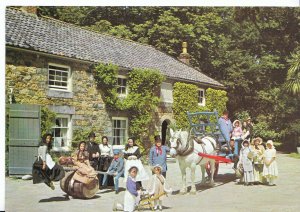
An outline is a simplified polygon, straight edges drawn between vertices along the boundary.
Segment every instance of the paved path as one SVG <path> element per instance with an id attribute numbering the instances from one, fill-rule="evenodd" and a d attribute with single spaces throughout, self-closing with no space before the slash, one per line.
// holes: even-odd
<path id="1" fill-rule="evenodd" d="M 245 211 L 288 212 L 296 212 L 300 211 L 300 160 L 291 158 L 283 154 L 279 154 L 277 161 L 279 165 L 279 178 L 275 187 L 263 186 L 264 185 L 252 186 L 235 185 L 234 180 L 233 171 L 231 165 L 221 164 L 220 170 L 220 174 L 216 180 L 216 185 L 212 188 L 206 188 L 198 186 L 201 180 L 200 173 L 200 168 L 197 168 L 196 179 L 198 184 L 196 196 L 188 194 L 184 195 L 177 194 L 180 187 L 181 174 L 177 163 L 170 163 L 167 178 L 173 189 L 175 194 L 165 198 L 163 203 L 164 207 L 164 211 L 177 212 L 183 211 L 186 212 L 193 211 L 218 212 L 234 211 L 241 212 Z M 76 212 L 89 211 L 93 212 L 95 211 L 110 212 L 114 201 L 122 201 L 124 194 L 124 190 L 117 195 L 108 189 L 99 191 L 93 199 L 85 200 L 71 198 L 67 200 L 59 187 L 59 183 L 55 183 L 56 189 L 53 191 L 43 184 L 32 185 L 32 181 L 28 181 L 6 178 L 6 211 L 10 212 L 45 211 Z M 190 185 L 189 172 L 187 178 L 187 184 Z M 121 186 L 125 187 L 122 181 Z"/>

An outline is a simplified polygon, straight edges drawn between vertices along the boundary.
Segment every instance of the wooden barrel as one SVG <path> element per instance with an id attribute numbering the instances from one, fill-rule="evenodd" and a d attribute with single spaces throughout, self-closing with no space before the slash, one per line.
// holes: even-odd
<path id="1" fill-rule="evenodd" d="M 67 172 L 65 176 L 60 182 L 60 186 L 63 191 L 69 195 L 76 198 L 82 198 L 87 199 L 85 198 L 90 198 L 94 197 L 96 193 L 99 189 L 99 183 L 98 178 L 94 179 L 91 183 L 87 184 L 84 184 L 80 182 L 76 181 L 73 182 L 73 187 L 71 184 L 71 180 L 75 172 L 73 171 L 71 172 Z"/>

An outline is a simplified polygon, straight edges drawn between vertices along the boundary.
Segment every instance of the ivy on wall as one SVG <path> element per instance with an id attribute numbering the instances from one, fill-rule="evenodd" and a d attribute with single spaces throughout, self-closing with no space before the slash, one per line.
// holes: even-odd
<path id="1" fill-rule="evenodd" d="M 196 112 L 211 111 L 218 110 L 219 117 L 226 108 L 226 104 L 228 100 L 227 93 L 226 91 L 213 89 L 212 88 L 208 88 L 205 93 L 205 98 L 206 106 L 198 106 L 198 88 L 196 85 L 183 83 L 181 82 L 177 82 L 174 84 L 173 97 L 174 100 L 173 105 L 173 109 L 174 117 L 176 121 L 176 128 L 188 130 L 190 127 L 187 115 L 187 111 L 192 112 Z"/>
<path id="2" fill-rule="evenodd" d="M 149 126 L 152 120 L 153 114 L 160 100 L 157 94 L 161 84 L 165 78 L 159 71 L 150 69 L 144 69 L 136 68 L 129 72 L 127 84 L 128 86 L 128 95 L 124 98 L 119 98 L 117 91 L 117 76 L 119 69 L 116 65 L 108 64 L 98 64 L 95 68 L 95 78 L 98 86 L 104 93 L 104 101 L 108 109 L 113 110 L 119 110 L 128 111 L 130 114 L 130 119 L 129 130 L 130 136 L 135 137 L 138 145 L 143 149 L 144 145 L 149 139 Z"/>
<path id="3" fill-rule="evenodd" d="M 56 113 L 50 110 L 45 106 L 44 105 L 41 109 L 41 136 L 43 136 L 47 133 L 51 133 L 52 129 L 52 128 L 55 124 Z"/>

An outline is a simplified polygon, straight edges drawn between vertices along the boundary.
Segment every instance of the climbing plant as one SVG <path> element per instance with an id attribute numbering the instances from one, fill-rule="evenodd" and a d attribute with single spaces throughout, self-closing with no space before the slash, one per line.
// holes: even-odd
<path id="1" fill-rule="evenodd" d="M 52 131 L 52 128 L 55 124 L 56 113 L 48 109 L 47 107 L 43 106 L 41 109 L 41 136 Z"/>
<path id="2" fill-rule="evenodd" d="M 130 114 L 129 122 L 130 120 L 129 130 L 130 136 L 135 137 L 138 145 L 143 149 L 145 142 L 149 140 L 150 124 L 152 120 L 153 114 L 159 102 L 158 91 L 162 82 L 165 78 L 159 71 L 151 69 L 146 69 L 136 68 L 129 72 L 127 84 L 128 86 L 128 95 L 124 98 L 119 98 L 116 85 L 117 83 L 117 75 L 119 70 L 118 66 L 111 64 L 98 64 L 95 68 L 95 78 L 98 85 L 104 93 L 104 101 L 108 108 L 112 110 L 119 110 L 128 111 Z"/>
<path id="3" fill-rule="evenodd" d="M 176 121 L 176 125 L 178 129 L 183 129 L 187 130 L 190 127 L 187 116 L 187 112 L 195 112 L 212 111 L 217 110 L 219 115 L 222 114 L 223 110 L 226 109 L 226 104 L 228 100 L 226 91 L 213 89 L 212 88 L 208 88 L 205 93 L 205 99 L 206 105 L 201 107 L 198 103 L 198 87 L 195 85 L 178 82 L 174 84 L 173 97 L 174 97 L 173 108 L 174 117 Z M 213 117 L 210 121 L 216 121 Z M 193 123 L 198 121 L 197 120 L 193 120 Z M 200 116 L 196 117 L 201 119 Z"/>

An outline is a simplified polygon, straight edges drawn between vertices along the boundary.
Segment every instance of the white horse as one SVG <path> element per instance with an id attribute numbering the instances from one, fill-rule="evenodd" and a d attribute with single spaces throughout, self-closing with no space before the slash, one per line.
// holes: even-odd
<path id="1" fill-rule="evenodd" d="M 210 180 L 210 185 L 213 186 L 214 184 L 214 179 L 213 179 L 215 167 L 215 160 L 199 156 L 198 153 L 212 154 L 213 156 L 216 152 L 216 141 L 211 137 L 206 136 L 201 139 L 202 144 L 197 143 L 194 139 L 189 137 L 189 133 L 185 131 L 180 130 L 175 132 L 170 128 L 171 139 L 170 137 L 170 147 L 171 145 L 170 155 L 177 158 L 178 160 L 182 176 L 182 188 L 180 191 L 181 194 L 185 194 L 187 192 L 186 181 L 186 169 L 188 166 L 191 170 L 191 179 L 192 183 L 190 192 L 194 194 L 196 193 L 195 180 L 195 170 L 197 165 L 200 165 L 202 174 L 202 180 L 201 185 L 205 184 L 205 165 L 210 162 L 211 175 Z"/>

